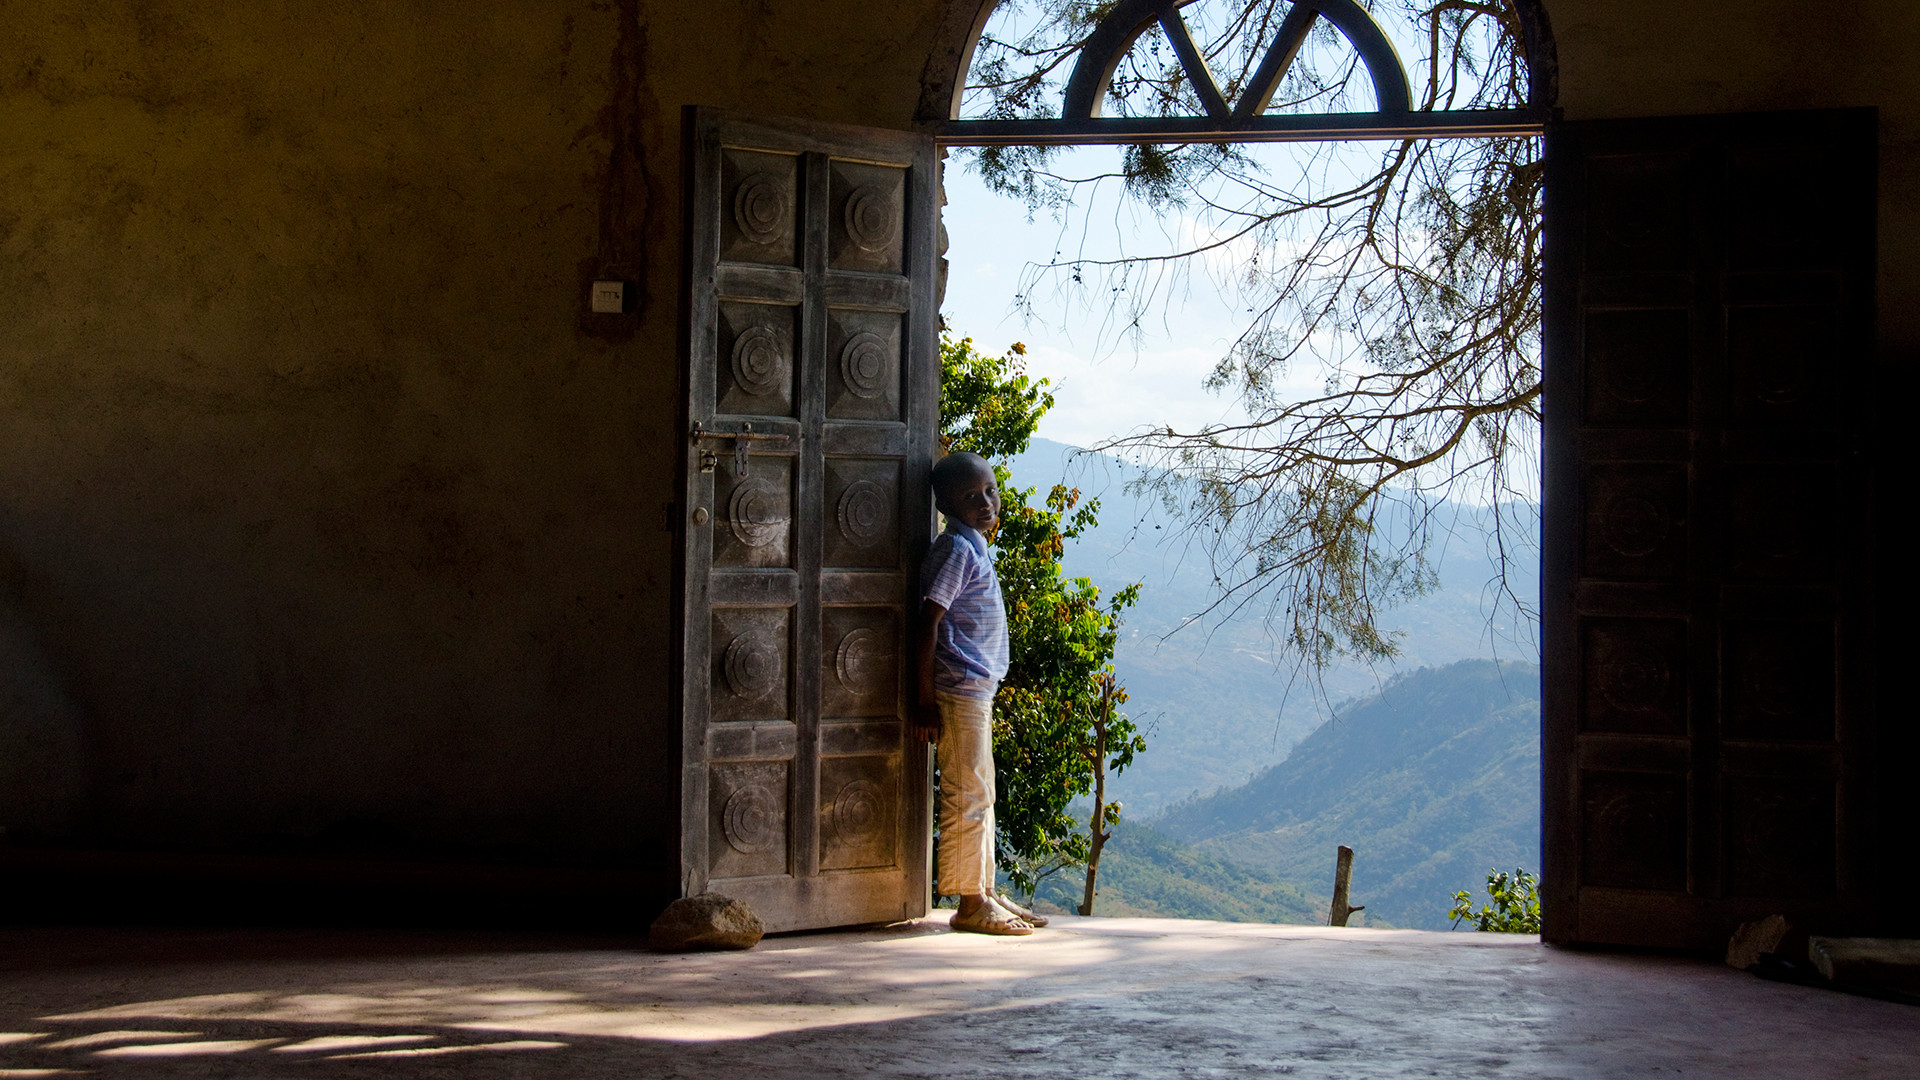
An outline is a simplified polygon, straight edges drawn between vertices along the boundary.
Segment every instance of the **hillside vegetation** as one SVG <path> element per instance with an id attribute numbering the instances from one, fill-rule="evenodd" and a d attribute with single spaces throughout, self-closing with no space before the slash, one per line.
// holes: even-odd
<path id="1" fill-rule="evenodd" d="M 1342 662 L 1315 679 L 1297 676 L 1269 630 L 1265 605 L 1256 604 L 1229 621 L 1206 617 L 1193 622 L 1216 595 L 1208 563 L 1151 499 L 1128 494 L 1123 485 L 1137 472 L 1108 456 L 1075 454 L 1062 445 L 1038 438 L 1012 462 L 1012 484 L 1045 491 L 1062 480 L 1101 500 L 1100 524 L 1069 545 L 1063 561 L 1068 576 L 1088 576 L 1107 593 L 1136 581 L 1144 584 L 1138 603 L 1125 616 L 1114 664 L 1130 696 L 1126 711 L 1147 731 L 1148 748 L 1109 788 L 1133 819 L 1150 816 L 1184 798 L 1244 783 L 1257 772 L 1282 760 L 1299 740 L 1328 720 L 1330 701 L 1368 696 L 1380 690 L 1394 668 Z M 1501 611 L 1490 621 L 1491 585 L 1498 573 L 1478 532 L 1480 511 L 1446 504 L 1433 515 L 1438 539 L 1432 549 L 1440 588 L 1384 613 L 1384 624 L 1403 633 L 1400 671 L 1495 655 L 1533 661 L 1538 654 L 1528 634 Z M 1507 537 L 1514 560 L 1509 579 L 1525 586 L 1537 578 L 1530 530 Z"/>
<path id="2" fill-rule="evenodd" d="M 1524 628 L 1488 617 L 1497 570 L 1481 533 L 1485 511 L 1443 503 L 1432 515 L 1437 589 L 1386 612 L 1384 624 L 1402 632 L 1398 667 L 1340 663 L 1314 678 L 1297 677 L 1277 648 L 1259 604 L 1225 620 L 1200 616 L 1217 593 L 1207 561 L 1152 501 L 1125 492 L 1134 471 L 1119 461 L 1038 439 L 1011 463 L 1014 486 L 1046 488 L 1062 480 L 1101 500 L 1100 524 L 1071 543 L 1062 559 L 1067 575 L 1088 575 L 1105 591 L 1142 581 L 1141 597 L 1122 625 L 1114 665 L 1131 698 L 1125 709 L 1147 732 L 1147 748 L 1107 789 L 1126 806 L 1123 821 L 1102 862 L 1098 912 L 1236 920 L 1324 922 L 1337 844 L 1357 850 L 1354 890 L 1368 924 L 1444 927 L 1452 891 L 1478 887 L 1490 866 L 1538 868 L 1538 672 L 1534 645 Z M 1509 580 L 1523 587 L 1536 578 L 1531 530 L 1509 533 Z M 1080 902 L 1081 878 L 1068 872 L 1044 886 L 1040 900 L 1068 910 Z"/>
<path id="3" fill-rule="evenodd" d="M 1249 866 L 1182 844 L 1144 822 L 1122 821 L 1101 858 L 1095 914 L 1105 916 L 1155 916 L 1245 922 L 1316 923 L 1326 920 L 1326 901 L 1317 900 L 1272 872 Z M 1075 911 L 1083 896 L 1084 879 L 1075 871 L 1047 878 L 1036 896 L 1043 910 Z"/>
<path id="4" fill-rule="evenodd" d="M 1378 694 L 1342 707 L 1284 760 L 1242 786 L 1179 804 L 1154 821 L 1155 828 L 1201 854 L 1224 858 L 1271 879 L 1307 885 L 1310 895 L 1325 896 L 1337 845 L 1355 847 L 1354 901 L 1366 905 L 1369 923 L 1444 929 L 1450 891 L 1478 886 L 1488 868 L 1539 867 L 1539 671 L 1536 664 L 1474 660 L 1415 671 L 1392 679 Z"/>

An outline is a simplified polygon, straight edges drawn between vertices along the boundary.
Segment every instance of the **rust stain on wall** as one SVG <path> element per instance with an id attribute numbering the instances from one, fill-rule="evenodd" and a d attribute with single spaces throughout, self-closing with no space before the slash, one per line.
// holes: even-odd
<path id="1" fill-rule="evenodd" d="M 644 75 L 648 31 L 640 18 L 639 0 L 615 0 L 619 36 L 612 53 L 609 76 L 610 97 L 598 116 L 598 131 L 611 147 L 607 164 L 599 179 L 598 248 L 592 257 L 581 261 L 581 331 L 592 337 L 621 343 L 634 337 L 647 304 L 644 244 L 651 211 L 652 181 L 645 152 L 642 123 L 654 108 Z M 620 280 L 627 283 L 629 294 L 625 312 L 618 314 L 594 314 L 584 305 L 589 287 L 594 280 Z"/>

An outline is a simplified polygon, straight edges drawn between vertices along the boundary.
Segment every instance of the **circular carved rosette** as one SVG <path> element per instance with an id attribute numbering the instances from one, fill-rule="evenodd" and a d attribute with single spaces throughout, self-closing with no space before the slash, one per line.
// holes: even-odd
<path id="1" fill-rule="evenodd" d="M 1654 399 L 1663 387 L 1664 374 L 1655 356 L 1644 351 L 1634 351 L 1616 360 L 1605 373 L 1607 393 L 1618 400 L 1629 404 L 1644 404 Z"/>
<path id="2" fill-rule="evenodd" d="M 1766 350 L 1755 356 L 1750 363 L 1751 380 L 1754 396 L 1767 405 L 1788 405 L 1798 402 L 1804 394 L 1806 379 L 1802 357 L 1794 353 L 1774 350 Z"/>
<path id="3" fill-rule="evenodd" d="M 869 332 L 862 332 L 852 336 L 844 348 L 841 357 L 841 371 L 845 385 L 850 393 L 862 399 L 875 399 L 884 393 L 892 367 L 889 347 L 880 335 Z"/>
<path id="4" fill-rule="evenodd" d="M 745 634 L 732 640 L 725 649 L 723 657 L 723 673 L 727 686 L 736 696 L 747 699 L 758 699 L 771 694 L 777 687 L 780 677 L 780 655 L 774 644 L 761 635 Z"/>
<path id="5" fill-rule="evenodd" d="M 872 691 L 874 681 L 880 672 L 883 660 L 881 636 L 869 627 L 855 628 L 844 637 L 837 648 L 835 656 L 835 675 L 843 687 L 852 694 L 861 695 Z"/>
<path id="6" fill-rule="evenodd" d="M 880 787 L 868 779 L 851 781 L 838 792 L 832 805 L 832 828 L 835 838 L 844 843 L 857 844 L 870 839 L 881 830 L 884 811 L 884 800 Z"/>
<path id="7" fill-rule="evenodd" d="M 1624 212 L 1613 208 L 1613 212 L 1600 215 L 1599 231 L 1614 244 L 1625 249 L 1644 249 L 1654 245 L 1661 237 L 1661 226 L 1666 214 Z M 1627 189 L 1621 201 L 1629 206 L 1637 203 L 1643 206 L 1657 204 L 1658 194 L 1643 183 Z"/>
<path id="8" fill-rule="evenodd" d="M 1809 834 L 1808 807 L 1797 800 L 1774 793 L 1760 793 L 1748 788 L 1744 798 L 1736 797 L 1740 811 L 1732 816 L 1737 832 L 1735 844 L 1751 870 L 1764 875 L 1798 877 L 1806 870 L 1794 853 L 1804 851 L 1818 841 Z"/>
<path id="9" fill-rule="evenodd" d="M 1669 526 L 1667 515 L 1651 500 L 1639 495 L 1624 495 L 1614 499 L 1607 505 L 1603 519 L 1603 536 L 1609 547 L 1622 556 L 1643 557 L 1656 551 L 1667 538 Z"/>
<path id="10" fill-rule="evenodd" d="M 844 213 L 844 223 L 849 240 L 857 247 L 866 252 L 880 252 L 893 242 L 897 234 L 896 215 L 892 199 L 887 192 L 873 185 L 863 185 L 854 189 L 847 198 Z"/>
<path id="11" fill-rule="evenodd" d="M 1790 716 L 1797 712 L 1803 697 L 1800 682 L 1796 675 L 1798 667 L 1796 660 L 1786 649 L 1776 644 L 1761 644 L 1751 647 L 1744 659 L 1744 689 L 1749 702 L 1760 712 L 1776 717 Z"/>
<path id="12" fill-rule="evenodd" d="M 731 371 L 735 384 L 752 396 L 774 396 L 780 391 L 788 369 L 789 345 L 785 334 L 773 327 L 754 326 L 746 329 L 736 338 L 731 354 Z"/>
<path id="13" fill-rule="evenodd" d="M 736 790 L 725 803 L 722 816 L 723 833 L 729 845 L 743 854 L 757 854 L 773 849 L 779 831 L 780 809 L 773 794 L 762 786 L 745 786 Z"/>
<path id="14" fill-rule="evenodd" d="M 860 480 L 848 485 L 838 502 L 836 517 L 839 530 L 846 539 L 857 546 L 869 547 L 881 541 L 887 534 L 891 516 L 891 503 L 881 486 L 871 481 Z"/>
<path id="15" fill-rule="evenodd" d="M 785 184 L 771 173 L 756 172 L 742 179 L 735 191 L 733 214 L 736 226 L 749 242 L 762 245 L 772 243 L 781 237 L 791 217 L 791 210 Z"/>
<path id="16" fill-rule="evenodd" d="M 1665 702 L 1672 674 L 1666 659 L 1655 650 L 1644 645 L 1619 644 L 1597 666 L 1601 693 L 1610 704 L 1623 711 L 1644 712 L 1657 709 Z"/>
<path id="17" fill-rule="evenodd" d="M 1597 801 L 1591 812 L 1594 820 L 1592 834 L 1611 837 L 1643 837 L 1659 834 L 1665 825 L 1656 807 L 1649 806 L 1644 800 L 1618 794 Z"/>
<path id="18" fill-rule="evenodd" d="M 1743 521 L 1746 527 L 1741 538 L 1757 554 L 1772 560 L 1792 560 L 1807 555 L 1809 514 L 1806 505 L 1816 497 L 1807 492 L 1804 478 L 1791 475 L 1773 478 L 1763 486 L 1756 482 L 1749 496 L 1736 502 L 1737 520 Z"/>
<path id="19" fill-rule="evenodd" d="M 1770 559 L 1781 561 L 1797 559 L 1803 556 L 1807 549 L 1806 534 L 1808 530 L 1804 521 L 1798 517 L 1768 521 L 1753 529 L 1752 540 L 1759 553 Z"/>
<path id="20" fill-rule="evenodd" d="M 780 493 L 770 484 L 756 478 L 736 485 L 729 502 L 729 529 L 738 541 L 749 548 L 760 548 L 776 542 L 785 534 L 789 523 Z"/>

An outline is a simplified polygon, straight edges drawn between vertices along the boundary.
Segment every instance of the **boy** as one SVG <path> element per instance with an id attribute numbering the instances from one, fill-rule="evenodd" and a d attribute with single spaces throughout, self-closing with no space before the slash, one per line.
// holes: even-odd
<path id="1" fill-rule="evenodd" d="M 984 535 L 998 521 L 1000 502 L 992 467 L 979 455 L 956 451 L 937 462 L 931 472 L 936 504 L 949 523 L 934 542 L 923 564 L 917 725 L 923 737 L 936 740 L 941 778 L 938 893 L 961 898 L 950 926 L 957 931 L 1023 937 L 1047 921 L 994 894 L 995 862 L 993 851 L 995 786 L 991 725 L 993 698 L 1009 662 L 1006 612 Z"/>

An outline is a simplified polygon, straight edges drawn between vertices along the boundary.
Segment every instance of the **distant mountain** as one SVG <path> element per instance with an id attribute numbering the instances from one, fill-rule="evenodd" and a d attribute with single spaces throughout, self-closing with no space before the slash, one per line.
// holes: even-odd
<path id="1" fill-rule="evenodd" d="M 1366 905 L 1369 922 L 1408 927 L 1444 928 L 1448 894 L 1460 888 L 1478 890 L 1489 867 L 1539 869 L 1539 668 L 1529 663 L 1472 660 L 1398 675 L 1372 697 L 1347 705 L 1293 749 L 1285 761 L 1264 771 L 1243 786 L 1175 805 L 1152 823 L 1173 839 L 1323 895 L 1330 887 L 1335 848 L 1344 843 L 1356 848 L 1353 900 Z"/>
<path id="2" fill-rule="evenodd" d="M 1192 619 L 1209 606 L 1215 585 L 1204 553 L 1186 548 L 1163 510 L 1150 499 L 1127 494 L 1123 485 L 1139 471 L 1109 456 L 1080 454 L 1062 444 L 1039 440 L 1011 463 L 1013 485 L 1045 490 L 1062 481 L 1101 501 L 1100 525 L 1069 547 L 1063 561 L 1069 576 L 1088 576 L 1106 592 L 1136 581 L 1145 583 L 1138 605 L 1126 614 L 1115 667 L 1130 696 L 1126 711 L 1147 730 L 1149 749 L 1109 787 L 1134 819 L 1148 816 L 1181 799 L 1237 785 L 1284 758 L 1295 743 L 1327 719 L 1331 702 L 1377 693 L 1395 670 L 1350 663 L 1328 670 L 1319 684 L 1297 675 L 1277 647 L 1261 606 L 1230 620 Z M 1448 504 L 1435 516 L 1445 540 L 1434 548 L 1441 588 L 1386 613 L 1385 623 L 1404 632 L 1400 670 L 1491 656 L 1537 661 L 1537 649 L 1523 628 L 1489 621 L 1490 584 L 1498 575 L 1479 528 L 1487 512 Z M 1537 574 L 1532 533 L 1524 529 L 1509 542 L 1517 557 L 1510 579 L 1530 595 Z"/>
<path id="3" fill-rule="evenodd" d="M 1143 822 L 1127 820 L 1118 825 L 1101 858 L 1094 913 L 1105 916 L 1153 916 L 1247 922 L 1315 923 L 1326 920 L 1326 901 L 1313 899 L 1275 874 L 1181 844 Z M 1042 910 L 1075 911 L 1084 895 L 1084 876 L 1076 868 L 1043 881 L 1036 898 Z"/>

